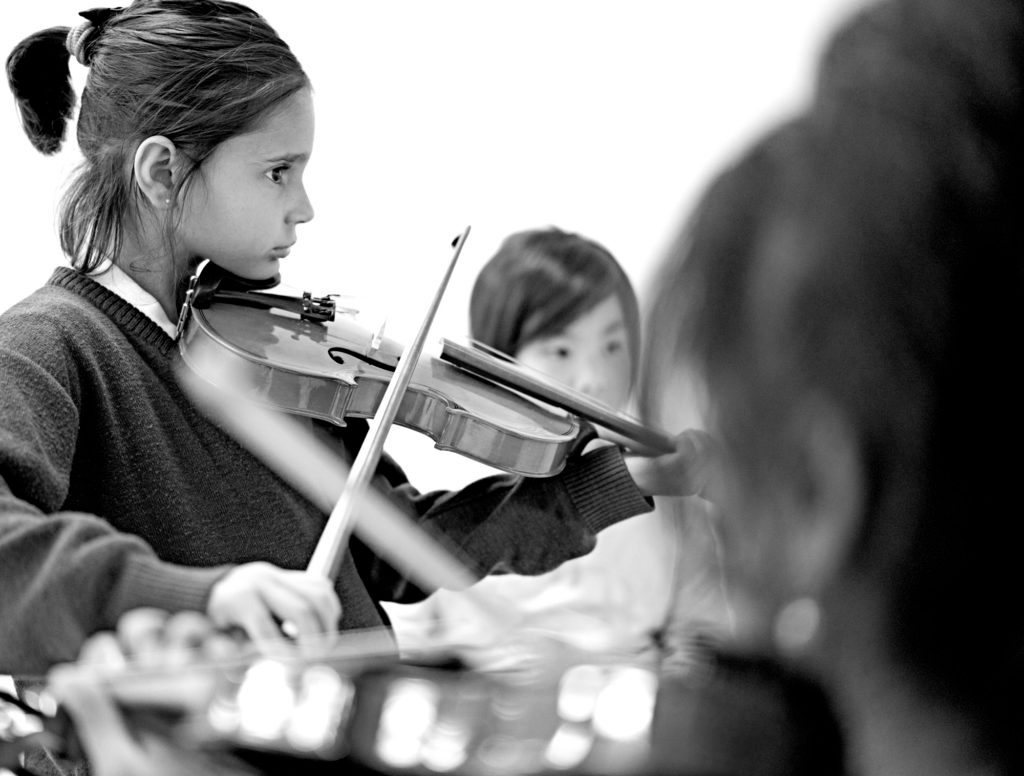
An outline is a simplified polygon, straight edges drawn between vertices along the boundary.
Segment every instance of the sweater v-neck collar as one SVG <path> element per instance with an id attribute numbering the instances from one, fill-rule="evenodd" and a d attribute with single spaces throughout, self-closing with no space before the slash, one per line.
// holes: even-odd
<path id="1" fill-rule="evenodd" d="M 115 264 L 109 263 L 105 268 L 88 275 L 98 283 L 119 296 L 123 298 L 156 323 L 168 336 L 175 337 L 175 323 L 170 320 L 158 301 L 131 276 Z"/>
<path id="2" fill-rule="evenodd" d="M 69 290 L 86 299 L 109 317 L 121 328 L 128 333 L 167 354 L 174 350 L 175 340 L 165 331 L 155 321 L 125 299 L 92 278 L 70 267 L 58 267 L 50 277 L 48 284 Z"/>

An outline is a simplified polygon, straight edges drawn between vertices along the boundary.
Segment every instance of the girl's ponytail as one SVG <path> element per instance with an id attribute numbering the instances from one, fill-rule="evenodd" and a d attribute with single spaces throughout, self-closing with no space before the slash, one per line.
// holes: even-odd
<path id="1" fill-rule="evenodd" d="M 66 126 L 74 108 L 75 98 L 69 67 L 69 55 L 66 45 L 69 27 L 54 27 L 37 33 L 25 39 L 14 48 L 7 60 L 6 67 L 8 82 L 15 97 L 25 131 L 34 147 L 44 154 L 52 154 L 60 150 L 65 134 Z"/>

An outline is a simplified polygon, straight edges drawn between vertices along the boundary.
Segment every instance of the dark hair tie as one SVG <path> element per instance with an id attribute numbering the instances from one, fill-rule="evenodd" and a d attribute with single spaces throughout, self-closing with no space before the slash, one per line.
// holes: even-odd
<path id="1" fill-rule="evenodd" d="M 121 6 L 114 8 L 93 8 L 79 13 L 86 21 L 71 29 L 66 37 L 65 46 L 68 51 L 81 65 L 86 66 L 90 64 L 92 46 L 88 44 L 96 39 L 111 18 L 124 10 Z"/>

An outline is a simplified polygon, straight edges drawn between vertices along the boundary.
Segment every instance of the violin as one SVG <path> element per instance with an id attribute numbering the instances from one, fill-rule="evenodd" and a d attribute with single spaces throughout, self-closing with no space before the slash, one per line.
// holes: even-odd
<path id="1" fill-rule="evenodd" d="M 190 354 L 199 347 L 213 345 L 223 358 L 240 362 L 250 387 L 249 397 L 287 412 L 345 425 L 345 418 L 373 418 L 404 351 L 399 342 L 374 333 L 360 324 L 354 311 L 336 308 L 333 298 L 270 294 L 208 262 L 193 279 L 179 323 L 179 348 L 184 364 L 201 373 L 202 364 Z M 422 357 L 399 406 L 395 422 L 430 437 L 438 449 L 452 451 L 500 469 L 528 476 L 551 476 L 562 470 L 580 432 L 578 421 L 438 358 Z"/>
<path id="2" fill-rule="evenodd" d="M 404 351 L 400 343 L 369 330 L 358 321 L 358 311 L 338 308 L 330 296 L 292 296 L 267 292 L 279 283 L 278 277 L 261 283 L 241 279 L 208 262 L 193 276 L 179 320 L 179 350 L 185 364 L 202 375 L 202 364 L 191 355 L 198 348 L 212 345 L 224 358 L 238 362 L 248 373 L 249 397 L 284 411 L 344 425 L 346 417 L 373 418 Z M 445 339 L 441 357 L 422 355 L 399 407 L 394 422 L 430 437 L 438 449 L 451 451 L 505 471 L 532 477 L 555 475 L 562 470 L 583 428 L 577 417 L 612 431 L 611 439 L 644 454 L 662 454 L 675 448 L 671 438 L 568 388 L 564 388 L 492 352 Z"/>

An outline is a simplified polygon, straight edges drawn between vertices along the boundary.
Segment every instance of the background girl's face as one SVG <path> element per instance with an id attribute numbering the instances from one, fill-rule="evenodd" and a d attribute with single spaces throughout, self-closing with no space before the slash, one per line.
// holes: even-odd
<path id="1" fill-rule="evenodd" d="M 631 387 L 633 356 L 630 352 L 628 335 L 621 303 L 616 295 L 612 295 L 582 315 L 560 332 L 532 340 L 518 349 L 514 356 L 517 360 L 580 392 L 600 401 L 617 410 L 623 409 L 628 401 Z"/>
<path id="2" fill-rule="evenodd" d="M 250 279 L 267 279 L 278 273 L 279 260 L 287 255 L 296 240 L 296 225 L 311 220 L 313 211 L 303 183 L 303 174 L 312 150 L 314 131 L 312 98 L 309 89 L 302 89 L 287 99 L 254 131 L 233 137 L 220 144 L 202 167 L 201 173 L 187 189 L 181 231 L 182 247 L 189 257 L 207 258 L 232 273 Z"/>

